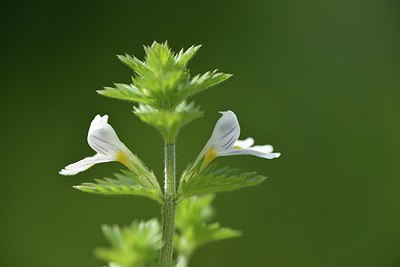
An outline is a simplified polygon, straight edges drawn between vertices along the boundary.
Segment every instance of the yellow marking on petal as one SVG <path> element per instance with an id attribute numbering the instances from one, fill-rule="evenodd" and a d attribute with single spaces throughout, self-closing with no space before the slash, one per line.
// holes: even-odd
<path id="1" fill-rule="evenodd" d="M 116 156 L 116 161 L 117 161 L 123 164 L 128 167 L 131 165 L 130 160 L 130 159 L 127 154 L 123 151 L 119 151 Z"/>
<path id="2" fill-rule="evenodd" d="M 236 149 L 241 149 L 243 147 L 238 146 L 234 146 L 231 148 Z"/>
<path id="3" fill-rule="evenodd" d="M 202 165 L 203 169 L 205 167 L 215 159 L 218 155 L 217 156 L 217 151 L 215 149 L 211 148 L 209 149 L 208 149 L 204 157 L 203 163 Z"/>

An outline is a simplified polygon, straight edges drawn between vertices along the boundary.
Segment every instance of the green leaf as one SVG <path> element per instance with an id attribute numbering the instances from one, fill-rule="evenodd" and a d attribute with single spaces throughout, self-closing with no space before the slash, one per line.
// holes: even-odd
<path id="1" fill-rule="evenodd" d="M 233 75 L 231 74 L 219 73 L 218 70 L 215 70 L 211 72 L 206 72 L 205 74 L 201 75 L 197 75 L 194 77 L 192 79 L 187 85 L 184 90 L 180 91 L 181 96 L 179 96 L 183 99 L 185 99 L 189 97 L 206 89 L 216 85 L 228 79 Z"/>
<path id="2" fill-rule="evenodd" d="M 102 90 L 98 90 L 97 92 L 102 95 L 108 97 L 123 100 L 140 103 L 152 105 L 153 101 L 148 96 L 144 95 L 139 91 L 137 87 L 131 84 L 130 85 L 124 84 L 116 83 L 114 88 L 110 87 L 106 87 Z"/>
<path id="3" fill-rule="evenodd" d="M 162 43 L 154 42 L 151 46 L 144 46 L 146 54 L 145 61 L 149 69 L 153 71 L 157 75 L 162 74 L 176 68 L 175 59 L 173 53 L 166 42 Z"/>
<path id="4" fill-rule="evenodd" d="M 135 85 L 139 90 L 148 94 L 150 98 L 154 99 L 158 103 L 152 106 L 156 108 L 162 108 L 167 109 L 174 107 L 178 104 L 175 99 L 175 93 L 185 87 L 189 79 L 189 74 L 184 65 L 177 61 L 175 55 L 168 46 L 167 43 L 159 43 L 155 42 L 149 47 L 145 47 L 146 54 L 145 61 L 140 65 L 137 62 L 135 68 L 136 75 L 132 80 Z M 141 66 L 141 68 L 137 67 L 137 66 Z"/>
<path id="5" fill-rule="evenodd" d="M 185 52 L 184 49 L 181 49 L 179 53 L 175 55 L 175 61 L 181 66 L 185 66 L 198 51 L 201 47 L 201 45 L 196 45 L 198 46 L 192 46 L 188 49 Z"/>
<path id="6" fill-rule="evenodd" d="M 130 171 L 122 171 L 122 174 L 115 174 L 116 179 L 108 178 L 100 179 L 96 179 L 94 183 L 83 183 L 73 187 L 76 189 L 85 192 L 106 195 L 131 195 L 142 196 L 147 197 L 159 203 L 163 203 L 163 196 L 161 190 L 157 181 L 155 177 L 147 177 L 150 175 L 138 175 Z"/>
<path id="7" fill-rule="evenodd" d="M 187 67 L 188 62 L 197 52 L 201 46 L 192 46 L 186 50 L 181 50 L 177 53 L 172 52 L 167 43 L 159 43 L 155 42 L 150 46 L 144 46 L 146 54 L 144 61 L 126 54 L 117 56 L 123 63 L 133 70 L 132 85 L 115 83 L 115 88 L 111 87 L 107 87 L 103 90 L 98 91 L 98 93 L 108 97 L 149 105 L 153 108 L 160 110 L 167 110 L 171 111 L 187 98 L 205 89 L 220 83 L 230 77 L 230 74 L 219 73 L 215 71 L 196 76 L 191 79 L 190 73 Z"/>
<path id="8" fill-rule="evenodd" d="M 161 244 L 160 225 L 156 219 L 151 219 L 153 220 L 139 222 L 135 221 L 128 227 L 121 228 L 115 225 L 113 226 L 103 225 L 102 230 L 105 237 L 111 246 L 107 248 L 98 248 L 95 250 L 95 254 L 98 259 L 108 262 L 110 266 L 127 267 L 152 266 L 157 260 Z"/>
<path id="9" fill-rule="evenodd" d="M 189 258 L 197 248 L 207 243 L 225 239 L 237 237 L 241 235 L 240 231 L 235 230 L 225 227 L 221 227 L 219 223 L 211 223 L 214 216 L 214 211 L 211 205 L 214 198 L 213 194 L 212 195 L 196 196 L 188 198 L 179 203 L 176 212 L 176 226 L 179 232 L 176 237 L 176 247 L 179 253 Z"/>
<path id="10" fill-rule="evenodd" d="M 179 202 L 181 199 L 195 195 L 201 195 L 205 194 L 237 190 L 246 187 L 258 185 L 266 179 L 266 177 L 258 174 L 256 172 L 238 173 L 238 169 L 231 169 L 227 167 L 217 169 L 215 164 L 209 166 L 200 173 L 198 175 L 195 171 L 189 172 L 185 172 L 181 180 L 177 196 Z"/>
<path id="11" fill-rule="evenodd" d="M 136 57 L 126 54 L 123 56 L 124 55 L 119 55 L 117 56 L 120 61 L 132 69 L 137 75 L 141 76 L 145 76 L 150 75 L 150 71 L 151 72 L 145 63 L 136 58 Z"/>
<path id="12" fill-rule="evenodd" d="M 192 229 L 192 230 L 188 232 L 190 233 L 189 238 L 195 240 L 196 240 L 196 248 L 201 246 L 205 244 L 213 242 L 232 238 L 239 237 L 243 234 L 240 231 L 234 230 L 228 227 L 221 227 L 219 223 L 213 223 L 203 227 L 199 227 L 196 229 Z M 188 235 L 186 233 L 185 240 Z"/>
<path id="13" fill-rule="evenodd" d="M 212 206 L 212 202 L 215 200 L 215 195 L 211 194 L 206 194 L 208 195 L 190 197 L 180 202 L 177 208 L 176 215 L 176 224 L 178 228 L 186 228 L 193 224 L 195 226 L 210 222 L 214 218 L 215 212 Z"/>
<path id="14" fill-rule="evenodd" d="M 173 141 L 176 137 L 181 128 L 192 121 L 202 116 L 204 114 L 192 103 L 188 104 L 185 102 L 183 102 L 172 111 L 166 110 L 158 110 L 147 105 L 139 105 L 139 108 L 135 107 L 134 112 L 141 120 L 159 130 L 163 137 L 169 141 Z"/>

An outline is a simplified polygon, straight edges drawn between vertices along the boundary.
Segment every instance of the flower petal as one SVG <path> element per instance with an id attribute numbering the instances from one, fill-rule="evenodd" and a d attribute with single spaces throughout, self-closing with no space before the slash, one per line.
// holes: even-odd
<path id="1" fill-rule="evenodd" d="M 196 163 L 192 166 L 196 166 L 202 157 L 206 154 L 208 150 L 212 149 L 219 155 L 220 152 L 230 149 L 238 139 L 240 134 L 240 126 L 237 119 L 236 115 L 231 111 L 229 110 L 224 112 L 219 112 L 223 115 L 217 122 L 210 138 L 203 149 L 200 153 L 195 162 Z"/>
<path id="2" fill-rule="evenodd" d="M 233 147 L 246 148 L 250 148 L 254 143 L 254 139 L 250 137 L 249 137 L 244 140 L 237 140 L 233 146 Z"/>
<path id="3" fill-rule="evenodd" d="M 219 112 L 223 115 L 217 122 L 215 126 L 212 134 L 207 144 L 211 147 L 212 146 L 217 152 L 220 151 L 226 150 L 233 146 L 234 143 L 238 140 L 240 133 L 240 126 L 237 119 L 236 115 L 231 111 L 227 111 L 223 112 Z"/>
<path id="4" fill-rule="evenodd" d="M 249 149 L 261 152 L 266 154 L 274 152 L 273 151 L 273 146 L 271 145 L 256 145 L 258 146 L 249 147 Z"/>
<path id="5" fill-rule="evenodd" d="M 273 147 L 269 145 L 264 145 L 266 146 L 255 146 L 250 148 L 242 149 L 236 149 L 234 148 L 224 152 L 220 154 L 220 156 L 224 156 L 243 155 L 251 155 L 267 159 L 272 159 L 280 157 L 281 153 L 273 153 Z"/>
<path id="6" fill-rule="evenodd" d="M 70 175 L 74 175 L 78 173 L 86 170 L 98 163 L 101 163 L 114 161 L 114 159 L 100 154 L 97 154 L 91 157 L 87 157 L 77 162 L 71 164 L 67 166 L 59 172 L 62 175 L 66 175 L 66 176 Z"/>
<path id="7" fill-rule="evenodd" d="M 108 115 L 100 116 L 98 113 L 92 121 L 90 126 L 88 135 L 90 135 L 96 130 L 103 128 L 104 126 L 108 124 Z"/>
<path id="8" fill-rule="evenodd" d="M 89 130 L 87 140 L 91 148 L 100 154 L 105 155 L 112 157 L 118 154 L 118 153 L 126 148 L 124 144 L 120 141 L 114 129 L 108 123 L 108 115 L 101 116 L 97 115 L 92 122 Z"/>

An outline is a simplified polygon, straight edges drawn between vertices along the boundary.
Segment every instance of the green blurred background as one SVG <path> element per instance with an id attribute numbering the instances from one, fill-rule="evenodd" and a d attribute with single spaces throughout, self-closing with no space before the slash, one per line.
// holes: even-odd
<path id="1" fill-rule="evenodd" d="M 195 157 L 207 140 L 218 117 L 217 111 L 229 109 L 236 111 L 242 127 L 242 137 L 252 136 L 260 143 L 271 143 L 283 155 L 279 160 L 268 161 L 252 157 L 218 158 L 219 163 L 238 167 L 247 171 L 256 170 L 270 177 L 261 186 L 219 196 L 216 201 L 217 219 L 224 225 L 243 230 L 245 234 L 242 238 L 215 243 L 200 249 L 193 259 L 192 266 L 228 266 L 321 267 L 351 266 L 400 267 L 400 257 L 400 2 L 396 0 L 282 1 L 68 1 L 7 1 L 0 3 L 0 49 L 1 173 L 0 266 L 100 266 L 93 256 L 93 247 L 106 244 L 98 227 L 104 223 L 129 224 L 133 218 L 147 219 L 159 215 L 158 207 L 146 199 L 101 197 L 72 190 L 73 185 L 111 174 L 122 167 L 115 163 L 104 164 L 74 177 L 62 177 L 57 172 L 67 164 L 93 154 L 85 140 L 90 121 L 97 113 L 110 115 L 110 121 L 123 141 L 161 177 L 162 173 L 162 141 L 158 133 L 131 114 L 131 105 L 98 96 L 94 91 L 115 82 L 129 82 L 131 72 L 114 56 L 126 52 L 143 58 L 142 45 L 167 40 L 175 50 L 195 44 L 205 45 L 190 64 L 193 75 L 216 68 L 236 75 L 231 80 L 194 99 L 206 112 L 204 117 L 183 130 L 177 145 L 179 171 Z"/>

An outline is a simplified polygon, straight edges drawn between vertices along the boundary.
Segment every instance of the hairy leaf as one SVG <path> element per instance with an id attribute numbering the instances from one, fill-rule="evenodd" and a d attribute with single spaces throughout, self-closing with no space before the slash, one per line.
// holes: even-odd
<path id="1" fill-rule="evenodd" d="M 153 220 L 139 222 L 135 221 L 129 226 L 121 228 L 116 225 L 112 226 L 104 225 L 102 227 L 103 234 L 111 246 L 107 248 L 97 248 L 94 253 L 98 259 L 111 263 L 108 265 L 118 267 L 156 266 L 155 261 L 156 263 L 161 243 L 160 225 L 156 219 L 151 219 Z"/>
<path id="2" fill-rule="evenodd" d="M 246 187 L 258 185 L 266 179 L 266 177 L 258 174 L 255 172 L 239 173 L 237 169 L 231 169 L 227 167 L 217 169 L 215 164 L 205 169 L 199 174 L 194 171 L 184 173 L 178 191 L 178 201 L 182 200 L 183 198 L 195 195 L 201 195 L 205 194 L 237 190 Z"/>
<path id="3" fill-rule="evenodd" d="M 150 75 L 151 70 L 146 66 L 148 65 L 137 58 L 136 57 L 126 54 L 124 55 L 118 55 L 118 59 L 133 70 L 139 76 L 145 76 Z"/>
<path id="4" fill-rule="evenodd" d="M 100 179 L 96 179 L 94 183 L 83 183 L 80 185 L 74 186 L 75 189 L 85 192 L 106 195 L 134 195 L 147 197 L 154 200 L 159 203 L 163 203 L 163 199 L 161 190 L 159 187 L 158 182 L 154 182 L 153 178 L 149 178 L 144 175 L 140 176 L 130 171 L 122 171 L 122 174 L 115 174 L 116 178 L 115 179 L 109 178 Z"/>
<path id="5" fill-rule="evenodd" d="M 153 100 L 144 94 L 140 91 L 139 91 L 137 87 L 131 84 L 130 85 L 124 84 L 116 83 L 114 88 L 110 87 L 106 87 L 102 90 L 98 90 L 97 92 L 102 95 L 112 98 L 123 100 L 140 103 L 152 105 L 154 102 Z"/>
<path id="6" fill-rule="evenodd" d="M 214 215 L 214 211 L 211 205 L 214 198 L 214 195 L 205 195 L 203 196 L 196 196 L 188 198 L 179 203 L 176 213 L 176 226 L 178 230 L 178 234 L 176 236 L 176 245 L 178 252 L 188 258 L 190 257 L 197 248 L 207 243 L 216 241 L 240 236 L 242 232 L 225 227 L 221 227 L 219 223 L 212 223 Z"/>
<path id="7" fill-rule="evenodd" d="M 185 90 L 180 91 L 180 96 L 183 100 L 189 97 L 206 89 L 216 85 L 228 79 L 233 75 L 231 74 L 227 74 L 218 72 L 218 70 L 215 70 L 211 72 L 207 72 L 201 75 L 197 75 L 191 79 L 191 81 L 186 85 Z"/>
<path id="8" fill-rule="evenodd" d="M 186 66 L 189 61 L 198 51 L 201 47 L 201 45 L 196 45 L 198 46 L 192 46 L 185 51 L 182 48 L 179 53 L 175 55 L 175 61 L 181 66 Z"/>
<path id="9" fill-rule="evenodd" d="M 124 84 L 115 84 L 115 88 L 107 87 L 103 90 L 98 91 L 101 95 L 148 105 L 158 110 L 167 110 L 171 111 L 187 98 L 205 89 L 220 83 L 230 77 L 230 74 L 218 73 L 217 71 L 209 72 L 191 78 L 187 65 L 189 61 L 197 52 L 201 46 L 194 46 L 176 53 L 172 52 L 167 43 L 159 43 L 155 42 L 150 46 L 145 46 L 146 55 L 144 60 L 140 60 L 136 57 L 125 54 L 118 57 L 123 63 L 133 70 L 132 84 L 128 85 Z"/>
<path id="10" fill-rule="evenodd" d="M 141 105 L 137 108 L 134 109 L 134 113 L 143 121 L 154 127 L 159 130 L 163 137 L 169 141 L 171 141 L 175 139 L 180 129 L 187 124 L 192 121 L 202 116 L 203 113 L 193 103 L 187 104 L 183 102 L 172 111 L 166 110 L 158 110 L 147 105 Z"/>

